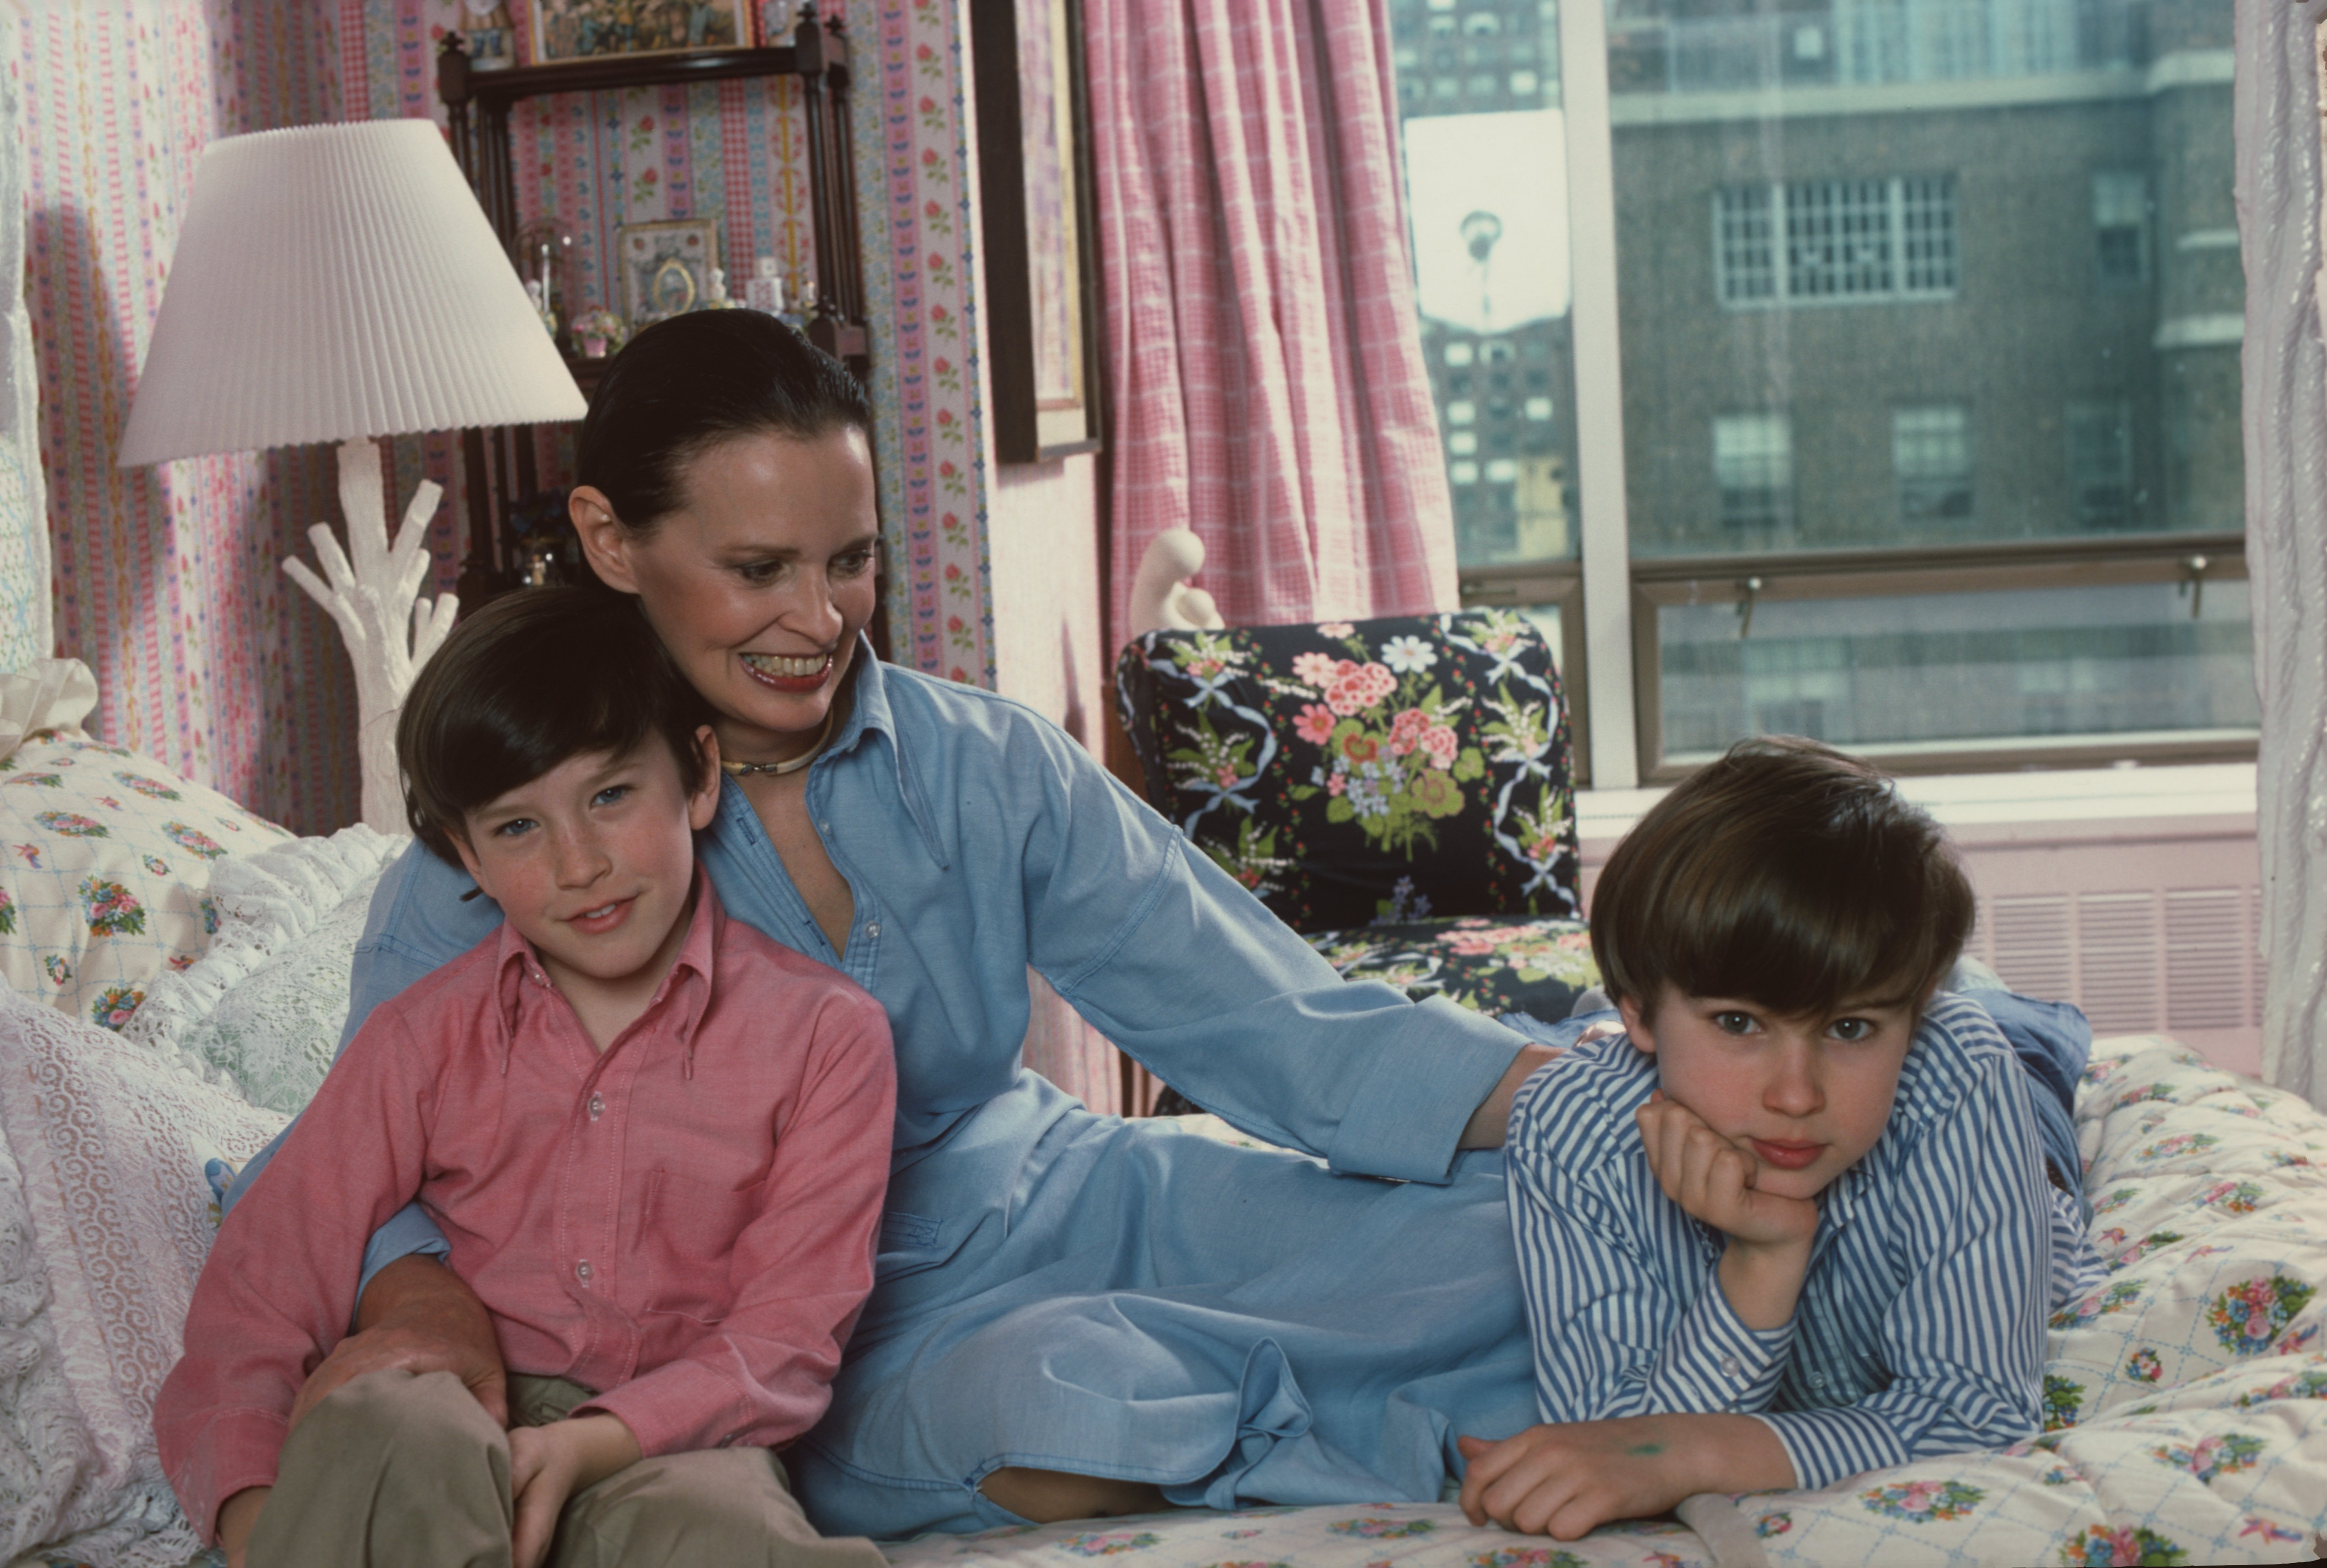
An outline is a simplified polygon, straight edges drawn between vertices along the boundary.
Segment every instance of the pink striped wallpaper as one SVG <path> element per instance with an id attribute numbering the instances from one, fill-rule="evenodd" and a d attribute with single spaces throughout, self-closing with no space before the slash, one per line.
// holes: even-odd
<path id="1" fill-rule="evenodd" d="M 278 572 L 276 560 L 303 543 L 303 528 L 333 510 L 325 458 L 313 451 L 202 459 L 126 472 L 113 462 L 196 155 L 216 135 L 332 117 L 337 103 L 335 46 L 296 0 L 82 0 L 11 12 L 6 61 L 22 101 L 26 146 L 27 302 L 39 370 L 41 441 L 52 539 L 56 649 L 93 667 L 103 695 L 92 725 L 285 823 L 313 832 L 352 819 L 356 807 L 352 682 L 334 629 Z"/>

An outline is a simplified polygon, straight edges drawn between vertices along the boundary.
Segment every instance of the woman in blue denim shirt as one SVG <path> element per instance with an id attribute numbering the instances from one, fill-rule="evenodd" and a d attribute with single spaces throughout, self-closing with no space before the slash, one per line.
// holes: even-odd
<path id="1" fill-rule="evenodd" d="M 735 767 L 699 850 L 731 913 L 864 985 L 890 1013 L 900 1072 L 892 1179 L 878 1275 L 823 1424 L 786 1457 L 820 1528 L 886 1537 L 1158 1507 L 1436 1498 L 1463 1434 L 1501 1438 L 1533 1420 L 1530 1369 L 1498 1154 L 1512 1092 L 1545 1053 L 1493 1021 L 1376 983 L 1350 984 L 1051 723 L 1005 697 L 875 661 L 860 634 L 875 604 L 876 494 L 864 395 L 838 367 L 770 317 L 743 311 L 686 314 L 644 331 L 612 365 L 584 427 L 572 514 L 596 575 L 639 604 L 717 715 L 721 755 Z M 455 1369 L 495 1408 L 501 1368 L 474 1298 L 427 1256 L 444 1242 L 416 1208 L 374 1237 L 357 1328 L 311 1379 L 307 1397 L 378 1367 Z M 1032 967 L 1107 1038 L 1230 1123 L 1299 1154 L 1232 1147 L 1158 1123 L 1098 1115 L 1020 1065 Z M 383 877 L 356 960 L 350 1036 L 377 1003 L 476 943 L 500 919 L 461 874 L 416 848 Z"/>

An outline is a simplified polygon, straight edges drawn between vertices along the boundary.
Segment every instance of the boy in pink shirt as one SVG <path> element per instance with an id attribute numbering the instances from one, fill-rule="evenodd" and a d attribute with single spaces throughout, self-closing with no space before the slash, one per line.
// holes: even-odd
<path id="1" fill-rule="evenodd" d="M 507 595 L 464 622 L 416 680 L 398 723 L 408 811 L 424 843 L 465 867 L 506 916 L 499 933 L 376 1010 L 221 1233 L 192 1300 L 182 1358 L 155 1401 L 162 1463 L 191 1518 L 253 1565 L 702 1563 L 879 1568 L 869 1542 L 818 1539 L 791 1499 L 773 1450 L 816 1423 L 871 1275 L 892 1135 L 895 1074 L 886 1015 L 855 984 L 726 917 L 691 847 L 719 799 L 716 745 L 695 696 L 630 599 L 557 588 Z M 450 1238 L 452 1266 L 487 1306 L 512 1377 L 507 1433 L 452 1374 L 378 1371 L 355 1378 L 292 1420 L 305 1377 L 349 1330 L 361 1253 L 371 1231 L 416 1196 Z"/>

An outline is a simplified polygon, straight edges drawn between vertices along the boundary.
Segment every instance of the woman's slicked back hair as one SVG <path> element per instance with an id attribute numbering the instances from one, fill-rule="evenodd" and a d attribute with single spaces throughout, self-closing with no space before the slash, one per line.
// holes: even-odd
<path id="1" fill-rule="evenodd" d="M 747 309 L 689 311 L 643 328 L 611 361 L 584 421 L 578 442 L 577 481 L 606 494 L 621 524 L 635 535 L 651 535 L 659 520 L 683 505 L 682 478 L 687 463 L 708 447 L 739 436 L 765 432 L 810 440 L 844 427 L 870 432 L 872 415 L 863 388 L 842 365 L 774 316 Z"/>
<path id="2" fill-rule="evenodd" d="M 621 755 L 659 736 L 691 788 L 702 779 L 708 759 L 696 737 L 698 726 L 711 723 L 710 710 L 677 667 L 631 596 L 580 586 L 513 591 L 463 619 L 415 680 L 397 721 L 397 742 L 407 817 L 415 835 L 443 860 L 460 864 L 453 837 L 463 835 L 465 816 L 579 755 L 596 751 Z"/>
<path id="3" fill-rule="evenodd" d="M 1652 1013 L 1668 993 L 1753 1002 L 1781 1016 L 1811 1016 L 1859 1002 L 1921 1003 L 1954 964 L 1971 930 L 1974 896 L 1937 823 L 1903 799 L 1878 770 L 1809 740 L 1776 736 L 1743 742 L 1676 786 L 1616 846 L 1591 898 L 1591 944 L 1609 993 Z"/>

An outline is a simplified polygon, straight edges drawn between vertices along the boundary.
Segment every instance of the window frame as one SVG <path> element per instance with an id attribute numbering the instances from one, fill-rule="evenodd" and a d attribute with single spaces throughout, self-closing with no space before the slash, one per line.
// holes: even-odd
<path id="1" fill-rule="evenodd" d="M 1463 605 L 1558 604 L 1562 625 L 1561 673 L 1568 698 L 1577 785 L 1611 790 L 1672 781 L 1688 770 L 1663 761 L 1656 609 L 1715 586 L 1734 600 L 1743 581 L 1759 576 L 1764 597 L 1856 596 L 1889 591 L 1920 593 L 2187 579 L 2193 557 L 2204 557 L 2206 581 L 2245 578 L 2244 537 L 2238 533 L 2140 534 L 1933 547 L 1635 558 L 1631 555 L 1606 6 L 1596 0 L 1561 0 L 1558 9 L 1558 82 L 1565 122 L 1569 210 L 1577 554 L 1570 559 L 1458 568 Z M 1859 751 L 1900 773 L 1963 773 L 2134 761 L 2254 761 L 2257 742 L 2212 732 L 2190 737 L 2035 738 L 2026 747 L 1917 747 L 1911 751 Z M 1955 283 L 1948 291 L 1792 300 L 1785 294 L 1782 202 L 1772 205 L 1780 287 L 1771 299 L 1731 303 L 1722 297 L 1719 275 L 1720 193 L 1711 199 L 1716 303 L 1724 310 L 1935 301 L 1960 298 L 1963 247 L 1957 206 Z M 1890 173 L 1895 247 L 1902 184 L 1931 174 Z M 1899 249 L 1892 261 L 1902 275 L 1908 257 Z"/>
<path id="2" fill-rule="evenodd" d="M 1748 555 L 1711 555 L 1641 558 L 1633 563 L 1631 613 L 1640 742 L 1638 781 L 1666 784 L 1686 776 L 1691 765 L 1669 763 L 1662 753 L 1659 615 L 1662 607 L 1729 602 L 1743 607 L 1749 597 L 1757 602 L 2147 584 L 2248 580 L 2242 534 L 2202 533 L 2099 540 L 2067 538 L 1959 547 L 1801 551 Z M 2250 761 L 2257 751 L 2256 732 L 2192 732 L 2185 738 L 2110 735 L 2031 737 L 2025 743 L 1920 743 L 1901 748 L 1857 744 L 1846 749 L 1895 773 L 1950 773 L 2037 767 L 2098 767 L 2125 759 L 2179 762 Z"/>

